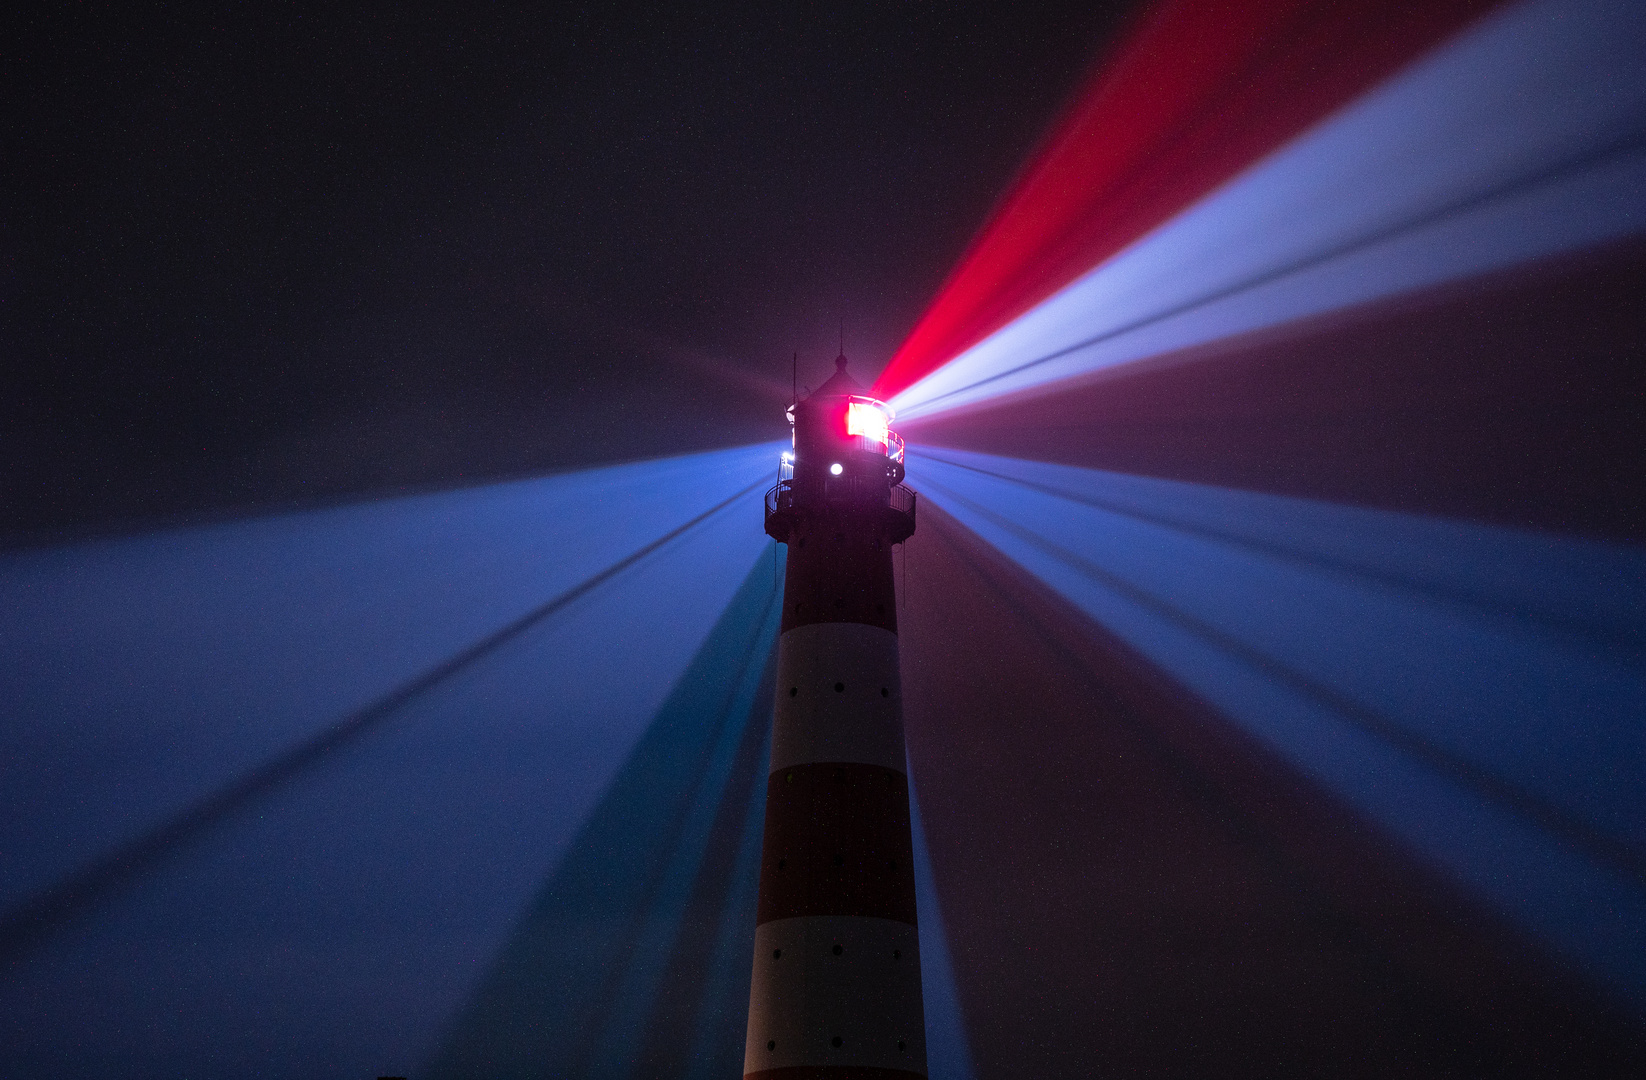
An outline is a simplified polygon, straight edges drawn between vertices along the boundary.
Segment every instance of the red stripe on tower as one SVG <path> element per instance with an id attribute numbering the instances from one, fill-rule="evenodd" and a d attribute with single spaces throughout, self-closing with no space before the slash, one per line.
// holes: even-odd
<path id="1" fill-rule="evenodd" d="M 843 355 L 832 378 L 794 408 L 793 472 L 767 495 L 765 529 L 788 549 L 744 1074 L 749 1078 L 926 1076 L 926 1062 L 908 788 L 905 765 L 892 549 L 914 531 L 914 496 L 903 486 L 902 442 L 889 430 L 890 410 L 848 377 Z"/>
<path id="2" fill-rule="evenodd" d="M 891 398 L 1398 70 L 1501 0 L 1432 0 L 1418 5 L 1383 0 L 1167 0 L 1153 7 L 1075 99 L 875 384 L 875 392 Z"/>

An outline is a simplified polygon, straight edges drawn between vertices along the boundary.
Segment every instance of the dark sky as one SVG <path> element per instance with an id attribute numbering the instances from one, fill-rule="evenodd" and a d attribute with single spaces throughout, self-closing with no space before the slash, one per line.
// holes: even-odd
<path id="1" fill-rule="evenodd" d="M 885 3 L 634 10 L 474 4 L 416 8 L 233 6 L 217 13 L 84 5 L 5 28 L 4 205 L 0 228 L 2 527 L 16 542 L 163 518 L 449 484 L 778 437 L 791 351 L 800 351 L 802 383 L 829 371 L 840 318 L 855 373 L 868 378 L 888 359 L 1026 156 L 1133 5 L 1118 2 L 1054 5 Z"/>

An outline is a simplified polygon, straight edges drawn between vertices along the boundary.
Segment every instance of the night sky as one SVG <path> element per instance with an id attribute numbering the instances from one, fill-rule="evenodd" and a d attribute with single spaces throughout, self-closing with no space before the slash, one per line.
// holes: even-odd
<path id="1" fill-rule="evenodd" d="M 827 374 L 840 328 L 860 379 L 877 373 L 918 318 L 1003 190 L 1134 5 L 1114 2 L 1015 7 L 916 3 L 769 7 L 548 10 L 541 5 L 233 7 L 213 13 L 122 4 L 30 13 L 6 30 L 3 247 L 0 526 L 14 541 L 511 476 L 779 437 L 794 351 L 803 385 Z"/>
<path id="2" fill-rule="evenodd" d="M 920 524 L 893 564 L 931 1080 L 1017 1076 L 1646 1076 L 1646 1047 L 1646 273 L 1646 6 L 1635 0 L 1163 0 L 1027 6 L 914 3 L 625 11 L 502 4 L 364 8 L 57 6 L 0 23 L 0 1061 L 23 1076 L 731 1076 L 744 1055 L 786 553 L 763 529 L 792 390 L 819 386 L 843 346 L 855 377 L 895 407 Z"/>

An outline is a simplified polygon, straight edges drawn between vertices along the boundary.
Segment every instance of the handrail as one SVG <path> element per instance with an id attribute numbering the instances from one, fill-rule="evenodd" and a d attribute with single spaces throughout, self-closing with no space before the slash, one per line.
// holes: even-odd
<path id="1" fill-rule="evenodd" d="M 897 484 L 884 489 L 877 484 L 847 477 L 826 477 L 821 483 L 803 484 L 798 492 L 792 478 L 783 479 L 765 493 L 765 507 L 768 514 L 793 509 L 798 494 L 806 502 L 813 496 L 820 496 L 823 503 L 833 505 L 874 503 L 900 513 L 913 514 L 918 494 L 904 484 Z M 858 498 L 864 493 L 875 497 L 871 499 Z"/>
<path id="2" fill-rule="evenodd" d="M 800 516 L 812 511 L 832 509 L 856 513 L 870 513 L 879 515 L 884 538 L 893 544 L 901 543 L 915 531 L 918 494 L 900 483 L 887 486 L 870 484 L 847 477 L 829 477 L 822 482 L 805 484 L 797 491 L 792 479 L 780 481 L 764 494 L 765 531 L 777 541 L 788 542 Z"/>
<path id="3" fill-rule="evenodd" d="M 905 458 L 905 447 L 904 440 L 894 432 L 888 430 L 885 442 L 870 436 L 860 435 L 851 437 L 857 447 L 862 450 L 886 457 L 891 461 L 902 463 Z"/>

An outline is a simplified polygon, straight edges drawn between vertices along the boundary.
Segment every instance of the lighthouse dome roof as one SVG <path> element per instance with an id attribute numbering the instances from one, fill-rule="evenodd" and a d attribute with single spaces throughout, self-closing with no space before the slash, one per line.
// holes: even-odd
<path id="1" fill-rule="evenodd" d="M 846 396 L 863 393 L 864 387 L 853 379 L 846 371 L 848 360 L 842 353 L 835 360 L 836 372 L 813 392 L 813 397 L 829 397 Z"/>

